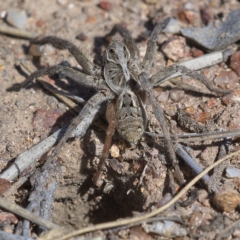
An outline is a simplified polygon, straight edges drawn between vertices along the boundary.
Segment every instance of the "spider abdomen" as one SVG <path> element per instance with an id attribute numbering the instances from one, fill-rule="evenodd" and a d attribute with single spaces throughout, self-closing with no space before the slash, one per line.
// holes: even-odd
<path id="1" fill-rule="evenodd" d="M 135 94 L 134 92 L 128 89 L 124 89 L 120 95 L 119 96 L 116 103 L 116 127 L 118 132 L 124 140 L 125 140 L 131 145 L 136 145 L 139 140 L 141 137 L 144 131 L 144 123 L 143 110 L 139 99 Z"/>

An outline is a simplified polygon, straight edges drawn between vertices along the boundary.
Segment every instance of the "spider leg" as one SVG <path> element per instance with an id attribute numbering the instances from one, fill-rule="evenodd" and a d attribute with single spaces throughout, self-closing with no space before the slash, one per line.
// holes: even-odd
<path id="1" fill-rule="evenodd" d="M 19 90 L 22 88 L 27 86 L 33 79 L 46 75 L 62 74 L 70 78 L 78 83 L 82 84 L 89 87 L 95 87 L 94 78 L 81 72 L 69 67 L 60 65 L 57 65 L 46 68 L 44 68 L 33 73 L 27 77 L 25 81 L 19 84 L 15 84 L 9 89 L 7 90 Z"/>
<path id="2" fill-rule="evenodd" d="M 141 64 L 141 65 L 145 70 L 145 71 L 149 70 L 152 66 L 153 60 L 154 60 L 154 56 L 156 51 L 156 45 L 157 47 L 156 41 L 157 43 L 158 36 L 162 30 L 168 23 L 170 19 L 169 17 L 162 22 L 158 23 L 155 27 L 152 33 L 151 34 L 150 38 L 148 42 L 146 52 L 143 60 Z"/>
<path id="3" fill-rule="evenodd" d="M 116 124 L 116 118 L 115 114 L 116 110 L 116 106 L 114 102 L 112 101 L 110 102 L 109 102 L 106 113 L 106 118 L 108 122 L 108 126 L 106 134 L 106 138 L 102 154 L 100 161 L 98 165 L 98 169 L 93 179 L 94 182 L 96 186 L 100 186 L 101 184 L 100 179 L 102 168 L 109 153 L 109 150 L 111 146 L 112 138 L 113 135 L 115 130 Z"/>
<path id="4" fill-rule="evenodd" d="M 59 49 L 66 49 L 74 56 L 76 60 L 82 67 L 84 72 L 90 75 L 95 75 L 96 68 L 84 55 L 75 45 L 68 41 L 57 37 L 51 36 L 46 37 L 41 39 L 35 39 L 31 41 L 31 43 L 43 45 L 44 44 L 50 44 Z"/>
<path id="5" fill-rule="evenodd" d="M 165 119 L 164 114 L 157 101 L 152 90 L 152 88 L 151 84 L 148 79 L 146 74 L 144 73 L 143 73 L 139 75 L 139 80 L 143 88 L 146 90 L 148 98 L 153 107 L 154 112 L 156 117 L 160 124 L 163 132 L 167 149 L 170 159 L 171 163 L 175 170 L 179 181 L 181 185 L 185 182 L 181 171 L 179 167 L 177 158 L 175 153 L 173 144 L 171 140 L 169 131 Z"/>
<path id="6" fill-rule="evenodd" d="M 69 138 L 76 137 L 81 138 L 86 132 L 92 122 L 94 117 L 99 110 L 100 108 L 101 103 L 110 99 L 114 99 L 115 95 L 109 90 L 103 90 L 101 91 L 100 91 L 91 98 L 89 100 L 84 106 L 82 110 L 76 118 L 74 118 L 67 130 L 65 134 L 60 140 L 53 151 L 50 157 L 50 159 L 51 159 L 56 156 L 57 156 L 62 146 Z"/>
<path id="7" fill-rule="evenodd" d="M 138 48 L 137 47 L 128 30 L 123 26 L 120 24 L 118 24 L 114 26 L 112 30 L 107 36 L 107 37 L 115 35 L 117 32 L 124 38 L 124 42 L 128 49 L 130 53 L 132 59 L 136 60 L 138 61 L 140 57 Z"/>
<path id="8" fill-rule="evenodd" d="M 183 66 L 179 65 L 172 65 L 165 69 L 156 73 L 150 78 L 150 82 L 151 82 L 153 86 L 159 85 L 164 82 L 165 82 L 165 78 L 166 78 L 170 76 L 175 73 L 180 72 L 180 73 L 194 78 L 199 81 L 203 84 L 211 91 L 222 94 L 226 94 L 230 93 L 230 91 L 221 89 L 215 88 L 213 84 L 207 80 L 208 79 L 201 74 L 200 74 L 195 71 L 189 69 Z M 193 86 L 193 90 L 194 92 L 194 88 Z"/>

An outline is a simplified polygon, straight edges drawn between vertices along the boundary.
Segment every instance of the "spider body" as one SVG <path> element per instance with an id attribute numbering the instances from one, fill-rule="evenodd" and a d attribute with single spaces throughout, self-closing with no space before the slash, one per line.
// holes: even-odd
<path id="1" fill-rule="evenodd" d="M 149 78 L 148 70 L 152 67 L 156 46 L 157 37 L 161 31 L 168 23 L 169 19 L 166 20 L 156 25 L 152 33 L 149 41 L 144 59 L 140 62 L 139 52 L 135 44 L 128 31 L 120 25 L 116 25 L 110 35 L 112 35 L 118 32 L 123 36 L 125 42 L 115 41 L 111 42 L 105 51 L 103 72 L 97 67 L 92 64 L 75 45 L 65 40 L 51 36 L 38 40 L 34 40 L 33 43 L 40 44 L 51 44 L 60 49 L 66 49 L 75 57 L 77 61 L 82 67 L 82 71 L 78 71 L 70 67 L 62 66 L 58 65 L 39 70 L 29 76 L 19 87 L 23 87 L 36 78 L 45 75 L 50 75 L 60 73 L 70 78 L 83 85 L 96 88 L 98 92 L 88 100 L 79 114 L 72 122 L 69 127 L 67 132 L 57 145 L 52 153 L 52 157 L 56 156 L 62 145 L 69 137 L 82 137 L 91 123 L 101 104 L 105 101 L 110 101 L 106 115 L 109 126 L 106 135 L 106 140 L 95 182 L 97 182 L 105 159 L 108 155 L 109 149 L 111 145 L 111 138 L 116 128 L 120 135 L 131 145 L 136 145 L 144 132 L 147 122 L 147 115 L 143 103 L 147 97 L 153 108 L 155 115 L 161 126 L 165 139 L 169 160 L 177 173 L 180 183 L 183 183 L 183 178 L 179 168 L 174 149 L 163 113 L 152 91 L 152 87 L 159 85 L 166 78 L 177 72 L 188 75 L 195 78 L 200 81 L 212 91 L 223 94 L 227 91 L 216 89 L 203 76 L 180 65 L 171 66 L 163 70 L 158 72 Z M 114 99 L 116 104 L 112 103 Z"/>

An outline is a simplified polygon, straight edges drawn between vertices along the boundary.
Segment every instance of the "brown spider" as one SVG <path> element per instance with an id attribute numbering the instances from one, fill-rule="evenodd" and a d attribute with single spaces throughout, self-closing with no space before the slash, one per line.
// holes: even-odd
<path id="1" fill-rule="evenodd" d="M 160 107 L 153 94 L 152 87 L 156 86 L 163 82 L 168 77 L 177 72 L 191 76 L 202 82 L 209 90 L 222 94 L 228 93 L 226 91 L 217 89 L 201 75 L 182 66 L 177 65 L 171 66 L 149 77 L 148 71 L 152 67 L 155 51 L 156 53 L 156 42 L 159 34 L 168 23 L 169 18 L 155 26 L 148 43 L 146 52 L 143 60 L 141 61 L 139 56 L 139 52 L 135 44 L 128 31 L 120 25 L 116 25 L 110 35 L 119 32 L 124 39 L 124 43 L 120 41 L 114 41 L 109 44 L 104 54 L 104 64 L 103 68 L 93 65 L 82 53 L 75 45 L 65 40 L 53 36 L 49 36 L 39 40 L 31 41 L 36 44 L 50 44 L 59 49 L 66 49 L 75 57 L 77 61 L 82 67 L 82 72 L 66 66 L 58 65 L 42 69 L 33 73 L 18 87 L 22 88 L 28 84 L 35 78 L 45 75 L 62 74 L 87 87 L 94 87 L 98 92 L 88 100 L 78 116 L 71 123 L 66 133 L 59 142 L 52 153 L 51 158 L 57 155 L 63 143 L 70 137 L 82 137 L 90 125 L 103 102 L 108 101 L 108 105 L 106 113 L 106 117 L 109 124 L 106 135 L 106 139 L 97 174 L 94 176 L 94 180 L 97 185 L 100 177 L 102 166 L 108 154 L 111 143 L 112 136 L 116 128 L 121 137 L 132 146 L 137 144 L 143 133 L 146 127 L 147 121 L 147 116 L 144 105 L 146 97 L 152 105 L 155 114 L 162 128 L 170 161 L 178 175 L 180 183 L 184 182 L 182 174 L 179 168 L 175 153 L 173 144 L 170 138 L 169 130 L 165 121 L 163 112 Z M 77 128 L 77 134 L 73 135 L 73 131 Z"/>

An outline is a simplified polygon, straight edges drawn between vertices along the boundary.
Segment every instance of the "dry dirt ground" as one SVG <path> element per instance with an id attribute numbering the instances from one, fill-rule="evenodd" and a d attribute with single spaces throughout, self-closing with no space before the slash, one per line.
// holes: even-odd
<path id="1" fill-rule="evenodd" d="M 58 158 L 62 166 L 62 176 L 57 189 L 54 200 L 52 221 L 57 224 L 75 229 L 94 224 L 131 216 L 149 211 L 160 206 L 162 197 L 168 192 L 167 184 L 168 180 L 166 159 L 163 144 L 158 139 L 142 138 L 136 149 L 130 149 L 124 146 L 119 136 L 115 134 L 112 141 L 120 150 L 120 155 L 115 158 L 109 156 L 108 165 L 105 177 L 108 183 L 107 187 L 96 188 L 92 182 L 92 176 L 97 166 L 105 138 L 106 124 L 104 113 L 100 113 L 96 121 L 88 131 L 83 139 L 74 139 L 67 142 L 62 148 Z M 234 0 L 224 1 L 217 0 L 205 1 L 177 1 L 173 0 L 145 1 L 109 1 L 110 9 L 102 8 L 97 0 L 59 0 L 49 1 L 45 0 L 33 1 L 28 0 L 16 1 L 7 0 L 1 2 L 0 12 L 16 8 L 26 11 L 28 18 L 26 29 L 44 35 L 53 35 L 67 39 L 79 46 L 87 57 L 92 61 L 101 62 L 101 57 L 107 43 L 105 37 L 117 23 L 125 24 L 136 41 L 142 58 L 146 48 L 147 38 L 153 28 L 153 23 L 169 16 L 178 19 L 183 27 L 204 27 L 203 18 L 199 12 L 207 11 L 210 22 L 215 18 L 227 15 L 231 10 L 239 8 L 239 2 Z M 68 51 L 55 50 L 51 45 L 46 47 L 41 58 L 33 58 L 28 54 L 29 41 L 0 34 L 0 130 L 0 171 L 6 169 L 18 155 L 39 142 L 71 120 L 76 114 L 62 103 L 38 83 L 34 82 L 31 86 L 18 92 L 10 92 L 6 90 L 14 84 L 22 82 L 25 78 L 16 66 L 24 59 L 34 63 L 37 68 L 61 63 L 68 64 L 74 67 L 80 67 Z M 217 130 L 240 129 L 240 113 L 238 100 L 216 98 L 184 92 L 170 86 L 162 89 L 158 88 L 155 93 L 166 114 L 171 134 L 183 133 L 183 129 L 178 124 L 175 117 L 177 106 L 182 109 L 187 109 L 196 121 L 211 125 L 210 130 Z M 170 208 L 164 215 L 180 215 L 187 225 L 187 230 L 191 235 L 182 236 L 177 239 L 216 239 L 216 228 L 201 230 L 198 226 L 206 226 L 219 213 L 204 185 L 197 185 L 199 196 L 196 202 L 187 207 Z M 204 144 L 200 142 L 192 146 L 191 153 L 203 167 L 209 166 L 216 158 L 220 146 L 209 141 Z M 115 231 L 98 232 L 102 236 L 111 239 L 163 239 L 159 234 L 146 234 L 141 227 Z M 31 187 L 28 181 L 8 198 L 25 207 Z M 208 79 L 212 80 L 215 76 L 230 70 L 229 61 L 202 71 Z M 88 89 L 78 89 L 78 85 L 72 81 L 64 81 L 64 88 L 73 93 L 87 99 L 94 93 Z M 184 53 L 176 58 L 178 62 L 193 58 L 195 53 L 200 53 L 193 44 L 184 42 L 180 49 Z M 222 230 L 240 217 L 238 209 L 224 214 L 223 220 L 215 227 Z M 154 63 L 153 73 L 169 64 L 169 59 L 161 52 L 159 47 Z M 147 130 L 156 133 L 161 133 L 160 126 L 153 114 L 151 107 L 147 106 L 149 118 Z M 195 175 L 185 165 L 181 163 L 186 179 L 190 179 Z M 173 38 L 173 35 L 168 33 L 159 35 L 159 44 Z M 238 179 L 228 180 L 230 185 L 238 191 L 239 185 Z M 231 90 L 239 88 L 239 76 L 237 80 L 228 86 Z M 240 239 L 240 233 L 237 229 L 228 239 Z M 140 184 L 139 184 L 145 164 L 149 164 Z M 233 147 L 237 149 L 239 141 L 235 140 Z M 237 165 L 237 156 L 231 163 Z M 218 119 L 214 122 L 210 120 L 214 118 Z M 7 230 L 14 229 L 5 227 Z M 58 79 L 55 75 L 54 80 Z"/>

